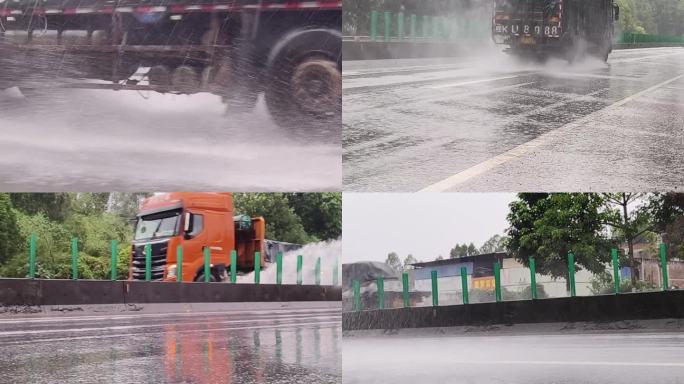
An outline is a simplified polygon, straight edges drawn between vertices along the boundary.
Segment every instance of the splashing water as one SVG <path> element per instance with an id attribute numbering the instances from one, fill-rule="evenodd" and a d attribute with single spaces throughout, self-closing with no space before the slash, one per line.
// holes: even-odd
<path id="1" fill-rule="evenodd" d="M 341 268 L 339 264 L 341 257 L 341 239 L 338 239 L 321 242 L 308 244 L 299 249 L 292 251 L 283 253 L 282 284 L 296 284 L 297 278 L 297 255 L 303 255 L 302 272 L 302 285 L 311 285 L 315 284 L 315 269 L 316 261 L 320 256 L 321 264 L 320 281 L 321 285 L 332 285 L 333 281 L 333 273 L 336 263 L 338 266 L 337 271 L 339 283 L 341 280 Z M 268 263 L 262 270 L 260 276 L 260 283 L 265 284 L 275 284 L 277 269 L 275 263 Z M 254 272 L 238 277 L 238 283 L 254 283 Z"/>

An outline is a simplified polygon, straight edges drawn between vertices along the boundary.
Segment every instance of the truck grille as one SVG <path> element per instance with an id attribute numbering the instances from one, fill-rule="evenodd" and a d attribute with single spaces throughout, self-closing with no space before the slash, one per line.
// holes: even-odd
<path id="1" fill-rule="evenodd" d="M 168 241 L 157 242 L 151 243 L 151 280 L 162 280 L 167 259 Z M 145 280 L 145 266 L 145 246 L 147 243 L 138 243 L 133 245 L 132 254 L 132 278 L 135 280 Z"/>

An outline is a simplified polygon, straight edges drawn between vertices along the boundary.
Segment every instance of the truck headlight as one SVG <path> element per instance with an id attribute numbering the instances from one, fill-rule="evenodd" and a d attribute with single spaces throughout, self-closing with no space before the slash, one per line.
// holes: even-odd
<path id="1" fill-rule="evenodd" d="M 167 277 L 171 278 L 175 278 L 177 274 L 177 268 L 176 264 L 172 264 L 167 267 Z"/>

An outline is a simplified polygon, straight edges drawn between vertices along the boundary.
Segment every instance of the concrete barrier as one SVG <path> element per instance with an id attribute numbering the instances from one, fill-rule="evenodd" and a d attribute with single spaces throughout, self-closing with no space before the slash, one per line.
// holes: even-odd
<path id="1" fill-rule="evenodd" d="M 331 286 L 256 284 L 194 283 L 123 281 L 80 280 L 4 279 L 0 280 L 0 306 L 82 305 L 103 304 L 183 303 L 240 302 L 319 301 L 341 301 L 341 288 Z"/>
<path id="2" fill-rule="evenodd" d="M 425 307 L 349 312 L 343 314 L 343 330 L 384 329 L 468 326 L 502 324 L 548 323 L 565 322 L 606 322 L 626 320 L 641 320 L 679 318 L 684 318 L 684 290 L 663 292 L 635 293 L 615 295 L 593 296 L 493 303 L 431 307 Z"/>

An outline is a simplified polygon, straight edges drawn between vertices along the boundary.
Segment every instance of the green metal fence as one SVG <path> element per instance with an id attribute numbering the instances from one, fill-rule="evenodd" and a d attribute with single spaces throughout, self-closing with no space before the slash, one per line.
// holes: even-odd
<path id="1" fill-rule="evenodd" d="M 430 291 L 412 292 L 410 287 L 409 276 L 407 272 L 402 273 L 401 280 L 401 292 L 403 299 L 403 307 L 422 306 L 428 305 L 427 295 L 431 295 L 431 305 L 435 307 L 440 306 L 440 290 L 444 288 L 454 290 L 460 286 L 461 305 L 468 305 L 472 303 L 471 294 L 478 293 L 475 288 L 469 288 L 469 275 L 466 267 L 461 267 L 459 276 L 445 284 L 445 281 L 441 281 L 437 270 L 430 271 L 429 279 L 430 287 L 424 287 Z M 375 281 L 377 308 L 373 304 L 373 300 L 364 303 L 371 308 L 362 308 L 360 281 L 353 280 L 353 311 L 360 311 L 366 309 L 381 309 L 393 308 L 388 305 L 386 279 L 379 278 Z M 616 295 L 626 293 L 621 291 L 621 282 L 628 282 L 620 278 L 620 262 L 618 249 L 612 249 L 609 268 L 612 287 L 611 293 Z M 511 293 L 502 289 L 502 266 L 499 261 L 492 263 L 493 278 L 494 284 L 490 301 L 501 302 L 506 300 L 505 294 Z M 567 289 L 566 296 L 573 297 L 578 297 L 576 277 L 576 254 L 570 251 L 567 255 Z M 537 282 L 536 260 L 532 256 L 529 260 L 529 284 L 524 291 L 528 294 L 521 299 L 536 300 L 540 299 Z M 660 279 L 661 289 L 665 291 L 670 289 L 665 244 L 659 244 L 659 266 L 661 270 Z M 514 298 L 515 301 L 522 298 Z"/>
<path id="2" fill-rule="evenodd" d="M 619 43 L 628 44 L 652 43 L 659 44 L 684 44 L 684 36 L 665 36 L 645 34 L 627 33 L 623 33 L 619 39 Z"/>
<path id="3" fill-rule="evenodd" d="M 372 41 L 405 41 L 448 40 L 475 38 L 488 38 L 491 34 L 490 20 L 486 19 L 466 17 L 457 15 L 420 15 L 378 10 L 372 10 L 368 16 L 363 18 L 370 24 L 359 29 L 362 33 L 368 32 L 368 36 L 353 36 L 357 37 L 366 37 Z M 684 36 L 668 36 L 631 33 L 627 32 L 620 35 L 617 40 L 618 44 L 684 44 Z"/>
<path id="4" fill-rule="evenodd" d="M 35 233 L 29 236 L 28 253 L 28 271 L 27 278 L 34 279 L 39 278 L 37 271 L 39 265 L 38 258 L 38 237 Z M 71 268 L 70 279 L 79 280 L 79 241 L 78 237 L 73 237 L 70 242 L 71 258 Z M 119 245 L 116 240 L 110 240 L 111 255 L 110 260 L 110 279 L 114 281 L 118 280 Z M 202 273 L 202 281 L 206 283 L 211 282 L 212 275 L 211 256 L 211 248 L 205 245 L 202 249 L 203 258 Z M 145 270 L 144 281 L 152 281 L 152 251 L 150 243 L 143 247 Z M 182 282 L 184 259 L 184 251 L 182 245 L 178 245 L 176 249 L 176 282 Z M 237 251 L 233 249 L 230 253 L 229 282 L 233 284 L 237 283 Z M 276 272 L 274 284 L 283 285 L 283 255 L 280 251 L 276 256 L 275 264 Z M 254 255 L 254 284 L 261 284 L 262 265 L 260 252 L 256 251 Z M 316 257 L 313 271 L 313 285 L 321 285 L 321 277 L 322 273 L 321 258 Z M 297 255 L 296 268 L 296 284 L 303 285 L 303 255 Z M 339 272 L 338 259 L 333 262 L 331 279 L 333 287 L 339 285 Z"/>
<path id="5" fill-rule="evenodd" d="M 489 21 L 477 20 L 472 20 L 468 17 L 453 15 L 444 16 L 440 15 L 420 15 L 378 10 L 372 10 L 367 19 L 369 23 L 368 28 L 361 28 L 360 31 L 368 31 L 368 38 L 372 41 L 405 41 L 428 40 L 448 40 L 477 37 L 487 37 L 491 34 Z"/>

